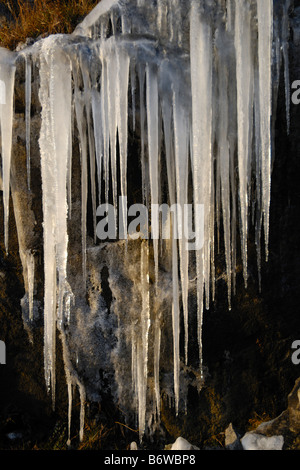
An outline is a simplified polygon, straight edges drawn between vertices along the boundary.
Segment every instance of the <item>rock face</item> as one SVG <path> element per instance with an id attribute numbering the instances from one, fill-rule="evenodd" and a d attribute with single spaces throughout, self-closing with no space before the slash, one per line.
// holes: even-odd
<path id="1" fill-rule="evenodd" d="M 275 142 L 276 156 L 273 169 L 269 264 L 262 263 L 262 289 L 260 294 L 257 278 L 254 237 L 250 234 L 249 251 L 249 281 L 247 290 L 243 288 L 242 261 L 238 259 L 237 292 L 229 312 L 227 304 L 227 289 L 222 274 L 225 262 L 222 249 L 217 257 L 216 299 L 205 316 L 203 327 L 203 345 L 206 380 L 200 394 L 198 388 L 196 338 L 190 343 L 191 357 L 190 367 L 184 367 L 181 374 L 187 378 L 186 411 L 176 416 L 169 406 L 170 399 L 167 394 L 161 394 L 161 423 L 158 435 L 170 442 L 182 435 L 199 447 L 216 442 L 215 438 L 231 423 L 239 429 L 242 436 L 247 429 L 248 421 L 256 412 L 277 416 L 286 409 L 278 418 L 263 424 L 242 440 L 243 448 L 282 448 L 284 434 L 284 445 L 294 447 L 299 429 L 299 380 L 290 396 L 286 407 L 286 398 L 300 372 L 290 359 L 291 349 L 298 326 L 299 231 L 295 225 L 299 208 L 299 109 L 292 105 L 290 135 L 286 134 L 284 85 L 281 78 L 275 128 Z M 5 437 L 11 432 L 22 436 L 26 447 L 41 446 L 50 441 L 49 431 L 60 421 L 67 423 L 67 392 L 65 381 L 63 337 L 57 337 L 57 364 L 56 411 L 51 411 L 51 399 L 44 385 L 43 358 L 43 300 L 44 288 L 41 177 L 38 137 L 40 130 L 39 74 L 32 74 L 31 132 L 31 191 L 28 192 L 26 170 L 25 71 L 21 61 L 17 68 L 11 180 L 11 210 L 9 256 L 1 244 L 1 284 L 0 338 L 7 346 L 7 365 L 0 368 L 0 415 L 1 448 L 17 446 L 17 441 L 11 442 Z M 126 312 L 122 305 L 130 306 L 129 310 L 134 320 L 142 306 L 140 297 L 133 288 L 138 279 L 137 267 L 141 246 L 130 242 L 126 259 L 124 242 L 101 247 L 93 247 L 92 237 L 88 237 L 89 248 L 87 252 L 88 293 L 79 298 L 73 320 L 77 335 L 69 338 L 70 355 L 85 382 L 88 392 L 87 418 L 97 426 L 122 421 L 125 417 L 116 410 L 117 378 L 111 368 L 111 361 L 117 365 L 118 373 L 130 378 L 124 384 L 123 395 L 128 403 L 132 401 L 130 375 L 132 365 L 125 354 L 128 348 L 142 340 L 134 330 L 123 330 L 122 339 L 116 335 L 118 323 L 126 324 Z M 73 154 L 72 185 L 73 191 L 72 218 L 70 222 L 70 281 L 78 293 L 82 288 L 77 272 L 81 269 L 81 239 L 78 227 L 81 223 L 80 192 L 80 157 L 78 136 L 75 132 Z M 291 24 L 295 26 L 294 41 L 290 41 L 290 82 L 300 79 L 298 30 L 299 10 L 291 10 Z M 167 274 L 157 290 L 157 312 L 163 311 L 170 302 L 171 280 Z M 34 256 L 35 272 L 35 298 L 32 320 L 29 311 L 29 288 L 28 253 Z M 172 344 L 165 340 L 161 358 L 162 371 L 170 371 L 169 359 L 172 355 Z M 116 436 L 124 446 L 136 438 L 136 434 L 128 430 L 121 433 L 119 427 Z M 239 437 L 227 432 L 225 445 L 232 449 L 239 445 Z M 149 355 L 154 358 L 155 330 L 150 330 Z M 155 267 L 150 265 L 150 282 L 153 283 Z M 134 189 L 136 173 L 130 166 Z M 103 368 L 93 375 L 99 360 Z M 131 141 L 133 167 L 135 143 Z M 155 390 L 154 377 L 148 388 Z M 195 295 L 189 300 L 195 308 Z M 169 386 L 166 373 L 165 392 Z M 75 408 L 75 425 L 79 414 Z M 66 438 L 65 429 L 60 433 Z M 131 416 L 128 423 L 135 422 Z M 0 233 L 1 242 L 5 237 Z"/>

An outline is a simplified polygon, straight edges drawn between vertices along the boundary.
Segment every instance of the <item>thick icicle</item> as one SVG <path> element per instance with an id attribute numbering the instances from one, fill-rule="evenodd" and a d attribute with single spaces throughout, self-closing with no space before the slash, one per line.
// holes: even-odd
<path id="1" fill-rule="evenodd" d="M 52 389 L 53 405 L 55 401 L 55 361 L 56 339 L 56 325 L 57 317 L 63 322 L 64 304 L 71 294 L 66 278 L 68 247 L 67 220 L 67 171 L 69 156 L 70 131 L 71 95 L 71 72 L 70 61 L 62 51 L 53 37 L 51 37 L 43 43 L 40 56 L 41 65 L 40 74 L 41 83 L 40 92 L 40 99 L 42 106 L 42 122 L 39 142 L 40 146 L 43 197 L 44 235 L 44 260 L 45 282 L 44 309 L 44 332 L 45 376 L 47 387 Z M 58 314 L 56 310 L 56 290 L 58 301 Z M 58 274 L 58 286 L 56 279 Z"/>
<path id="2" fill-rule="evenodd" d="M 195 226 L 199 227 L 204 223 L 204 244 L 203 248 L 196 251 L 197 286 L 198 318 L 198 334 L 200 369 L 201 378 L 203 378 L 202 335 L 203 311 L 203 293 L 204 281 L 209 282 L 207 275 L 207 265 L 210 261 L 209 239 L 211 190 L 211 170 L 212 154 L 211 141 L 212 127 L 211 123 L 212 113 L 212 37 L 211 26 L 200 15 L 198 3 L 194 1 L 192 4 L 190 20 L 190 37 L 191 49 L 190 53 L 191 67 L 192 109 L 192 165 L 194 200 L 194 207 L 197 208 L 197 205 L 204 205 L 204 221 L 201 218 L 201 213 L 195 209 Z"/>
<path id="3" fill-rule="evenodd" d="M 2 174 L 3 194 L 4 216 L 4 239 L 6 252 L 8 253 L 8 240 L 9 236 L 8 231 L 9 209 L 10 185 L 11 152 L 12 148 L 12 138 L 13 116 L 14 109 L 13 106 L 14 91 L 15 75 L 15 61 L 16 55 L 4 49 L 0 48 L 0 78 L 2 91 L 1 95 L 0 110 L 0 123 L 2 147 L 1 149 L 2 157 Z"/>
<path id="4" fill-rule="evenodd" d="M 248 2 L 236 2 L 235 29 L 236 67 L 237 93 L 238 150 L 239 186 L 240 211 L 241 215 L 241 238 L 244 280 L 246 286 L 248 277 L 247 270 L 247 247 L 248 225 L 248 210 L 249 204 L 248 195 L 249 175 L 250 141 L 250 130 L 252 111 L 251 113 L 253 90 L 253 63 L 251 43 L 251 20 L 250 7 Z"/>

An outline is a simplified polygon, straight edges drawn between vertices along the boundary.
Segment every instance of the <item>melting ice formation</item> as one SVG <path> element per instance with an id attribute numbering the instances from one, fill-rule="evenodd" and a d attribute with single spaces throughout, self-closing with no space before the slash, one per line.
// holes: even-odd
<path id="1" fill-rule="evenodd" d="M 140 303 L 126 331 L 126 342 L 131 345 L 131 367 L 130 402 L 135 405 L 141 439 L 150 418 L 159 423 L 160 407 L 160 356 L 166 331 L 170 330 L 173 353 L 173 388 L 170 392 L 176 412 L 180 410 L 183 386 L 180 381 L 182 363 L 188 366 L 189 312 L 189 293 L 192 285 L 191 266 L 195 266 L 199 361 L 198 387 L 203 383 L 202 334 L 203 311 L 214 297 L 215 281 L 214 255 L 216 222 L 223 225 L 229 309 L 235 280 L 238 228 L 240 233 L 244 280 L 247 285 L 247 243 L 250 208 L 253 212 L 256 235 L 258 273 L 261 260 L 261 239 L 264 235 L 266 256 L 268 250 L 270 193 L 272 161 L 272 106 L 276 101 L 280 66 L 283 56 L 286 80 L 287 110 L 289 101 L 288 52 L 288 10 L 290 1 L 278 2 L 271 0 L 202 0 L 102 0 L 71 35 L 53 35 L 17 53 L 1 50 L 0 57 L 1 102 L 0 112 L 5 244 L 8 250 L 8 229 L 14 90 L 16 59 L 22 56 L 25 62 L 26 140 L 28 184 L 30 190 L 30 133 L 31 77 L 34 64 L 38 64 L 40 84 L 41 126 L 39 139 L 42 185 L 44 254 L 44 358 L 46 383 L 55 401 L 55 348 L 57 327 L 61 332 L 69 397 L 69 428 L 71 420 L 73 385 L 78 386 L 81 399 L 81 439 L 83 435 L 85 390 L 84 382 L 68 351 L 70 331 L 76 298 L 68 278 L 69 236 L 67 226 L 71 211 L 72 140 L 76 128 L 79 136 L 81 164 L 82 283 L 87 283 L 87 210 L 90 197 L 95 223 L 97 202 L 110 201 L 117 205 L 119 195 L 123 196 L 122 215 L 126 212 L 129 126 L 139 135 L 143 204 L 204 204 L 204 247 L 192 254 L 184 249 L 184 241 L 171 237 L 166 251 L 170 268 L 170 326 L 163 326 L 163 312 L 152 306 L 160 296 L 167 298 L 163 276 L 159 269 L 162 248 L 158 239 L 140 242 L 139 254 L 134 263 L 134 270 L 138 272 L 136 283 Z M 32 319 L 34 283 L 34 256 L 20 247 L 27 284 L 30 314 Z M 120 332 L 126 317 L 126 305 L 122 304 L 117 277 L 111 262 L 110 283 Z M 120 403 L 127 385 L 119 360 L 115 361 L 115 375 Z M 150 282 L 149 265 L 154 262 L 154 283 Z M 184 337 L 184 358 L 181 362 L 180 334 Z M 122 266 L 133 264 L 126 259 L 127 242 Z M 173 223 L 181 227 L 184 221 L 177 217 Z M 195 210 L 195 226 L 201 223 Z M 184 331 L 180 332 L 182 310 Z"/>

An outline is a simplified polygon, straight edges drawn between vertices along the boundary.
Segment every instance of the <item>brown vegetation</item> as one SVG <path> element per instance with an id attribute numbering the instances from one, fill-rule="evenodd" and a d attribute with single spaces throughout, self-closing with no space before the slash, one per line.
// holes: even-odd
<path id="1" fill-rule="evenodd" d="M 11 15 L 11 19 L 6 21 L 0 28 L 0 46 L 14 50 L 19 42 L 25 42 L 26 38 L 35 38 L 52 34 L 59 33 L 68 34 L 72 32 L 76 26 L 99 2 L 98 0 L 36 0 L 32 1 L 28 0 L 5 0 L 1 2 L 7 7 Z"/>

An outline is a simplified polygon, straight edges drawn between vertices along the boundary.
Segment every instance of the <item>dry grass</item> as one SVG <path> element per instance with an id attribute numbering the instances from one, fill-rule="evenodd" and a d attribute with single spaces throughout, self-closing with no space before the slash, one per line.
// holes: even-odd
<path id="1" fill-rule="evenodd" d="M 267 422 L 271 420 L 271 418 L 267 413 L 263 412 L 262 416 L 255 412 L 253 418 L 249 419 L 249 421 L 248 432 L 253 431 L 261 424 L 265 422 Z"/>
<path id="2" fill-rule="evenodd" d="M 0 29 L 0 46 L 8 48 L 13 50 L 19 42 L 25 42 L 26 38 L 36 38 L 40 36 L 46 36 L 50 34 L 63 33 L 68 34 L 72 32 L 77 25 L 99 2 L 99 0 L 35 0 L 33 3 L 28 0 L 5 0 L 1 2 L 9 9 L 12 17 L 12 21 L 7 21 Z"/>

